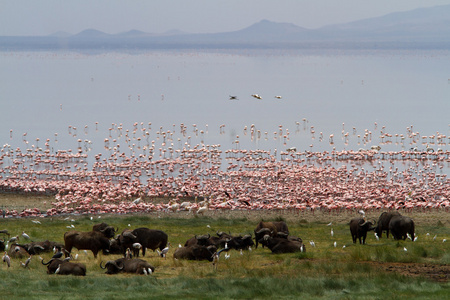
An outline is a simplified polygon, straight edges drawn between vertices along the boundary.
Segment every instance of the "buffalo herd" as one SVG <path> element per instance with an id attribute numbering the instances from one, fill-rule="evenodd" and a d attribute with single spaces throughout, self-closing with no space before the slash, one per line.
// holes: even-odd
<path id="1" fill-rule="evenodd" d="M 41 258 L 42 264 L 47 266 L 47 274 L 72 275 L 82 276 L 86 275 L 86 266 L 81 263 L 73 262 L 72 249 L 91 250 L 95 258 L 100 251 L 105 255 L 116 254 L 124 257 L 118 259 L 100 263 L 100 267 L 106 270 L 106 274 L 129 273 L 151 275 L 155 270 L 154 266 L 139 257 L 141 253 L 144 257 L 147 249 L 157 251 L 160 256 L 165 257 L 169 249 L 168 235 L 162 231 L 143 227 L 134 229 L 125 229 L 119 234 L 117 229 L 103 222 L 93 226 L 92 231 L 69 231 L 64 234 L 64 244 L 49 241 L 20 244 L 17 237 L 10 238 L 8 230 L 1 230 L 0 234 L 7 235 L 8 239 L 0 239 L 0 251 L 5 251 L 4 261 L 11 258 L 25 258 L 38 254 L 52 251 L 56 253 L 47 263 Z M 283 221 L 266 222 L 260 221 L 252 234 L 240 235 L 235 236 L 218 230 L 214 236 L 208 233 L 203 235 L 195 235 L 188 239 L 183 245 L 179 245 L 173 252 L 173 259 L 213 261 L 218 258 L 221 252 L 250 250 L 259 246 L 266 247 L 273 253 L 284 253 L 305 252 L 306 248 L 301 238 L 290 235 L 287 224 Z M 353 243 L 359 240 L 359 244 L 365 244 L 368 232 L 373 230 L 377 241 L 385 231 L 388 239 L 390 232 L 395 240 L 410 238 L 414 241 L 414 222 L 411 218 L 401 215 L 395 212 L 383 212 L 377 220 L 367 220 L 363 217 L 352 219 L 349 224 Z"/>

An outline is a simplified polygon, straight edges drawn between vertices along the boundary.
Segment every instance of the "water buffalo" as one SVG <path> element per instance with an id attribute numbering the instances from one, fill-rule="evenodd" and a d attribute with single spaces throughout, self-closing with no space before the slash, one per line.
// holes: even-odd
<path id="1" fill-rule="evenodd" d="M 65 244 L 64 248 L 66 249 L 66 256 L 69 256 L 73 247 L 77 248 L 79 250 L 91 250 L 96 258 L 99 251 L 101 250 L 105 251 L 109 251 L 110 241 L 103 233 L 96 231 L 85 232 L 75 231 L 69 231 L 64 234 L 64 238 Z"/>
<path id="2" fill-rule="evenodd" d="M 271 237 L 270 235 L 266 235 L 261 239 L 260 238 L 259 243 L 269 248 L 272 252 L 273 253 L 285 253 L 304 252 L 307 250 L 302 242 L 288 240 L 287 238 Z"/>
<path id="3" fill-rule="evenodd" d="M 172 256 L 176 259 L 199 260 L 204 260 L 213 261 L 213 256 L 217 249 L 216 247 L 212 245 L 211 246 L 193 245 L 195 246 L 177 248 Z"/>
<path id="4" fill-rule="evenodd" d="M 4 240 L 0 240 L 0 252 L 4 251 L 5 249 L 5 241 Z"/>
<path id="5" fill-rule="evenodd" d="M 227 248 L 238 250 L 242 250 L 247 249 L 252 246 L 254 245 L 254 243 L 251 235 L 249 233 L 248 235 L 233 237 L 225 243 L 227 243 Z"/>
<path id="6" fill-rule="evenodd" d="M 59 250 L 61 250 L 64 246 L 64 245 L 60 243 L 47 240 L 46 241 L 38 242 L 33 242 L 26 244 L 17 244 L 20 246 L 26 249 L 27 252 L 31 255 L 39 254 L 45 252 L 51 252 L 55 248 Z"/>
<path id="7" fill-rule="evenodd" d="M 115 234 L 118 230 L 111 226 L 110 226 L 106 223 L 103 222 L 98 224 L 93 225 L 93 231 L 97 231 L 102 233 L 108 238 L 113 238 Z"/>
<path id="8" fill-rule="evenodd" d="M 8 250 L 8 254 L 10 257 L 11 258 L 16 258 L 21 259 L 29 256 L 29 254 L 25 248 L 18 244 L 14 243 L 10 245 Z"/>
<path id="9" fill-rule="evenodd" d="M 142 248 L 142 255 L 145 256 L 146 248 L 152 249 L 154 252 L 158 247 L 161 251 L 167 246 L 168 240 L 168 235 L 164 232 L 160 230 L 156 230 L 147 228 L 138 228 L 131 231 L 125 229 L 119 237 L 120 244 L 124 250 L 124 255 L 127 248 L 133 249 L 133 244 L 137 243 L 141 244 Z"/>
<path id="10" fill-rule="evenodd" d="M 406 239 L 408 234 L 410 235 L 412 240 L 414 240 L 414 235 L 415 227 L 414 222 L 411 218 L 404 216 L 396 216 L 392 217 L 389 223 L 389 229 L 391 232 L 395 240 Z"/>
<path id="11" fill-rule="evenodd" d="M 395 216 L 400 216 L 400 213 L 396 211 L 392 211 L 394 212 L 383 212 L 380 216 L 377 223 L 375 230 L 376 235 L 380 238 L 382 237 L 382 232 L 385 231 L 386 231 L 386 237 L 389 238 L 389 223 L 392 217 Z"/>
<path id="12" fill-rule="evenodd" d="M 125 273 L 144 274 L 150 274 L 154 272 L 155 268 L 146 261 L 141 259 L 133 258 L 135 259 L 119 258 L 119 259 L 107 261 L 104 268 L 101 261 L 100 266 L 103 269 L 107 269 L 106 274 L 117 274 L 121 272 Z"/>
<path id="13" fill-rule="evenodd" d="M 47 273 L 50 274 L 66 275 L 85 276 L 86 274 L 86 267 L 84 264 L 80 263 L 75 263 L 59 259 L 51 259 L 50 261 L 46 263 L 45 264 L 43 260 L 41 260 L 42 265 L 47 265 Z"/>
<path id="14" fill-rule="evenodd" d="M 350 230 L 352 237 L 353 243 L 356 243 L 356 240 L 359 239 L 360 244 L 365 244 L 365 241 L 367 236 L 367 232 L 375 229 L 374 225 L 375 224 L 369 221 L 366 221 L 362 218 L 355 218 L 350 221 Z"/>
<path id="15" fill-rule="evenodd" d="M 255 249 L 256 247 L 257 249 L 259 240 L 260 240 L 267 234 L 273 237 L 275 237 L 279 231 L 288 234 L 289 234 L 288 226 L 287 225 L 284 221 L 264 222 L 261 221 L 257 226 L 254 231 L 255 235 L 255 243 L 256 241 Z"/>

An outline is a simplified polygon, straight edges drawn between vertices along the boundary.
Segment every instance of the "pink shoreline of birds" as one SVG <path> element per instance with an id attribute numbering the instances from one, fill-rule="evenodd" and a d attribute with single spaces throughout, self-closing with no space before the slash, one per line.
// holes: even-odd
<path id="1" fill-rule="evenodd" d="M 210 210 L 284 210 L 305 211 L 326 210 L 332 212 L 348 210 L 414 209 L 425 210 L 450 208 L 450 180 L 441 170 L 450 164 L 450 150 L 432 149 L 432 145 L 447 146 L 447 136 L 438 133 L 433 136 L 422 136 L 408 127 L 405 134 L 390 134 L 382 127 L 379 138 L 379 145 L 394 143 L 402 143 L 409 138 L 410 150 L 384 151 L 377 144 L 368 149 L 331 151 L 297 151 L 295 146 L 279 152 L 277 157 L 277 151 L 239 149 L 239 135 L 234 142 L 236 148 L 223 151 L 221 145 L 190 144 L 192 138 L 187 135 L 187 126 L 180 124 L 180 133 L 187 141 L 183 144 L 180 137 L 176 148 L 175 125 L 172 130 L 163 130 L 162 126 L 155 134 L 162 145 L 159 149 L 153 139 L 150 143 L 151 122 L 146 129 L 143 123 L 134 123 L 132 131 L 124 130 L 122 125 L 113 124 L 109 130 L 109 136 L 103 140 L 106 154 L 91 155 L 88 150 L 92 142 L 78 138 L 76 126 L 69 126 L 69 134 L 78 140 L 78 151 L 66 150 L 52 151 L 50 139 L 46 139 L 43 149 L 38 146 L 40 139 L 36 138 L 36 145 L 28 149 L 27 133 L 23 134 L 22 140 L 27 146 L 25 150 L 5 144 L 0 153 L 0 192 L 30 195 L 56 195 L 51 208 L 44 212 L 36 208 L 27 208 L 20 212 L 13 210 L 3 210 L 3 217 L 44 216 L 66 214 L 128 213 L 162 211 L 170 212 L 183 211 L 200 214 Z M 366 129 L 362 138 L 353 127 L 353 135 L 366 146 L 372 142 L 372 133 Z M 253 125 L 244 129 L 244 136 L 249 130 L 252 141 L 261 138 L 261 132 Z M 289 131 L 281 126 L 274 134 L 276 138 L 289 139 Z M 201 130 L 194 123 L 192 132 L 203 137 L 209 129 Z M 343 123 L 342 140 L 348 140 L 350 134 L 345 132 Z M 328 142 L 333 147 L 335 137 L 331 133 Z M 422 151 L 416 148 L 421 143 L 426 148 Z M 219 129 L 221 134 L 225 133 L 224 123 Z M 308 129 L 314 138 L 314 126 Z M 167 198 L 168 204 L 156 199 Z M 323 141 L 323 134 L 319 133 L 319 140 Z M 89 133 L 87 124 L 83 133 Z M 89 159 L 93 160 L 92 167 L 88 164 Z M 119 146 L 124 139 L 126 146 Z M 94 125 L 98 131 L 98 121 Z M 59 136 L 55 132 L 55 142 Z"/>

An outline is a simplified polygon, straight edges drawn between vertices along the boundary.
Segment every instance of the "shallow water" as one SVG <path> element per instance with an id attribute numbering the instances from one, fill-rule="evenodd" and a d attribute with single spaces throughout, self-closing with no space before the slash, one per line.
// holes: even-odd
<path id="1" fill-rule="evenodd" d="M 321 51 L 313 52 L 268 50 L 262 51 L 243 50 L 199 52 L 190 51 L 109 53 L 33 52 L 0 52 L 0 142 L 19 149 L 47 148 L 53 152 L 80 148 L 92 158 L 95 154 L 110 152 L 105 147 L 119 145 L 126 154 L 143 151 L 143 147 L 154 141 L 156 149 L 172 146 L 179 149 L 189 144 L 221 145 L 220 149 L 264 149 L 280 155 L 281 150 L 294 147 L 299 151 L 355 150 L 380 145 L 382 150 L 423 149 L 427 147 L 449 150 L 450 122 L 448 115 L 450 108 L 450 60 L 448 51 Z M 439 133 L 448 136 L 439 143 L 433 136 Z M 380 132 L 392 134 L 391 139 L 380 139 Z M 415 140 L 406 137 L 412 132 L 418 133 Z M 255 99 L 251 94 L 259 94 L 263 99 Z M 185 134 L 181 133 L 181 123 L 185 126 Z M 230 95 L 236 96 L 239 100 L 229 100 Z M 448 163 L 442 171 L 448 173 Z M 365 131 L 371 135 L 364 139 Z M 329 135 L 334 135 L 332 144 Z"/>

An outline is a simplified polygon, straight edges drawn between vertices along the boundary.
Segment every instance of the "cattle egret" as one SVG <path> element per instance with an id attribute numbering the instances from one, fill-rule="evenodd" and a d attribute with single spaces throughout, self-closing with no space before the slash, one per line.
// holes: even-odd
<path id="1" fill-rule="evenodd" d="M 90 218 L 91 222 L 93 219 L 92 215 Z"/>
<path id="2" fill-rule="evenodd" d="M 30 254 L 30 257 L 24 262 L 26 263 L 22 263 L 22 266 L 25 268 L 27 268 L 31 260 L 32 256 Z"/>
<path id="3" fill-rule="evenodd" d="M 211 228 L 210 225 L 205 226 L 208 228 Z"/>
<path id="4" fill-rule="evenodd" d="M 416 242 L 418 238 L 418 236 L 415 236 L 414 240 L 412 241 Z"/>
<path id="5" fill-rule="evenodd" d="M 327 226 L 331 226 L 332 224 L 332 222 L 331 222 L 327 224 Z"/>
<path id="6" fill-rule="evenodd" d="M 334 245 L 335 249 L 337 246 L 337 242 L 335 241 L 333 245 Z"/>
<path id="7" fill-rule="evenodd" d="M 55 270 L 55 274 L 58 274 L 60 271 L 61 264 L 59 266 L 58 264 L 58 268 Z"/>
<path id="8" fill-rule="evenodd" d="M 177 246 L 180 248 L 182 248 L 182 245 L 180 244 Z"/>
<path id="9" fill-rule="evenodd" d="M 229 259 L 230 258 L 230 254 L 226 253 L 225 254 L 225 259 Z"/>
<path id="10" fill-rule="evenodd" d="M 376 241 L 379 241 L 379 237 L 377 233 L 376 232 L 374 234 L 376 239 L 378 240 Z"/>
<path id="11" fill-rule="evenodd" d="M 33 223 L 37 224 L 41 224 L 41 222 L 36 220 L 32 220 Z"/>
<path id="12" fill-rule="evenodd" d="M 331 230 L 331 236 L 333 237 L 334 236 L 334 232 L 332 228 Z"/>
<path id="13" fill-rule="evenodd" d="M 252 249 L 249 245 L 248 249 L 251 253 Z"/>
<path id="14" fill-rule="evenodd" d="M 19 236 L 14 236 L 16 237 L 12 237 L 8 242 L 13 243 L 13 242 L 17 242 L 19 240 Z"/>
<path id="15" fill-rule="evenodd" d="M 343 245 L 342 249 L 345 249 L 346 247 L 346 245 Z"/>
<path id="16" fill-rule="evenodd" d="M 7 253 L 6 251 L 3 257 L 2 256 L 2 261 L 6 263 L 7 263 L 8 268 L 9 268 L 11 263 L 10 258 Z"/>
<path id="17" fill-rule="evenodd" d="M 444 239 L 443 238 L 443 242 L 446 242 L 448 240 Z"/>
<path id="18" fill-rule="evenodd" d="M 362 215 L 364 217 L 365 216 L 365 212 L 363 210 L 359 210 L 358 213 Z"/>
<path id="19" fill-rule="evenodd" d="M 408 251 L 406 247 L 403 248 L 403 249 L 406 253 Z"/>
<path id="20" fill-rule="evenodd" d="M 22 235 L 25 239 L 28 239 L 32 241 L 28 234 L 26 234 L 23 230 Z"/>
<path id="21" fill-rule="evenodd" d="M 143 246 L 139 243 L 134 243 L 133 242 L 132 247 L 136 249 L 141 249 L 142 247 Z"/>
<path id="22" fill-rule="evenodd" d="M 144 267 L 143 270 L 143 274 L 148 275 L 147 271 Z"/>
<path id="23" fill-rule="evenodd" d="M 314 241 L 311 240 L 310 243 L 311 246 L 314 247 L 315 247 L 315 245 Z"/>
<path id="24" fill-rule="evenodd" d="M 148 268 L 147 271 L 149 275 L 151 275 L 153 271 L 152 272 L 151 268 Z"/>
<path id="25" fill-rule="evenodd" d="M 241 248 L 240 251 L 240 255 L 243 255 L 243 252 Z"/>
<path id="26" fill-rule="evenodd" d="M 435 241 L 437 237 L 437 236 L 436 234 L 433 238 L 433 241 Z"/>
<path id="27" fill-rule="evenodd" d="M 409 233 L 405 234 L 407 235 L 407 239 L 408 237 L 411 241 L 412 239 Z"/>
<path id="28" fill-rule="evenodd" d="M 168 246 L 161 250 L 162 251 L 157 250 L 159 256 L 160 255 L 162 257 L 166 258 L 166 254 L 168 253 L 169 249 L 170 243 L 168 243 Z"/>
<path id="29" fill-rule="evenodd" d="M 300 251 L 303 253 L 304 250 L 303 243 L 300 247 Z"/>

